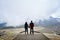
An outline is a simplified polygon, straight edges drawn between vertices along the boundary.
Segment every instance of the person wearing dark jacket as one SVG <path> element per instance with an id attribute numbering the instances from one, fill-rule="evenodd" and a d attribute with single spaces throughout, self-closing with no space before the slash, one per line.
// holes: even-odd
<path id="1" fill-rule="evenodd" d="M 24 26 L 25 30 L 25 35 L 27 33 L 28 35 L 28 23 L 26 21 Z"/>
<path id="2" fill-rule="evenodd" d="M 31 33 L 34 34 L 34 24 L 31 20 L 30 27 L 30 35 Z"/>

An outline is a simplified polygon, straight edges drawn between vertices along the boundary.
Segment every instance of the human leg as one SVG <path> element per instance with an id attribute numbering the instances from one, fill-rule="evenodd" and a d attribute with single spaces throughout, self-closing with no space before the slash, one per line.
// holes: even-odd
<path id="1" fill-rule="evenodd" d="M 25 30 L 25 35 L 26 33 L 26 28 Z"/>
<path id="2" fill-rule="evenodd" d="M 30 35 L 31 33 L 31 27 L 30 29 Z"/>
<path id="3" fill-rule="evenodd" d="M 28 28 L 27 30 L 27 35 L 28 33 Z"/>

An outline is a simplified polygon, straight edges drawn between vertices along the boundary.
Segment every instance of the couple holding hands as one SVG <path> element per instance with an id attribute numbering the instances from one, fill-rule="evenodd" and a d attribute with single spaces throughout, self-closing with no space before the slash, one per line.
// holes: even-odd
<path id="1" fill-rule="evenodd" d="M 30 28 L 30 34 L 34 34 L 34 23 L 31 21 L 29 25 L 28 24 L 26 21 L 24 26 L 25 30 L 25 35 L 27 33 L 28 35 L 28 28 Z"/>

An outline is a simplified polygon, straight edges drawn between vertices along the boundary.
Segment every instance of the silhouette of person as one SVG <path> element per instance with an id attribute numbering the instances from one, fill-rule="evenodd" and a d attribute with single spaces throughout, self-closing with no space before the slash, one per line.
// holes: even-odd
<path id="1" fill-rule="evenodd" d="M 30 27 L 30 35 L 31 33 L 34 34 L 34 23 L 31 21 L 30 25 L 29 23 Z"/>
<path id="2" fill-rule="evenodd" d="M 28 23 L 26 21 L 24 26 L 25 30 L 25 35 L 27 33 L 28 35 Z"/>

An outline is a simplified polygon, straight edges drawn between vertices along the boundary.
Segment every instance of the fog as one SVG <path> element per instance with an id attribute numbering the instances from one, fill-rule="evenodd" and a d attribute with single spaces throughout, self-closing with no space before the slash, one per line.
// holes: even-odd
<path id="1" fill-rule="evenodd" d="M 51 16 L 55 18 L 60 18 L 60 0 L 0 0 L 0 23 L 7 22 L 7 25 L 10 26 L 12 25 L 13 26 L 24 24 L 25 21 L 30 22 L 31 20 L 35 21 L 40 19 L 44 20 L 43 19 L 49 18 L 47 17 Z"/>

